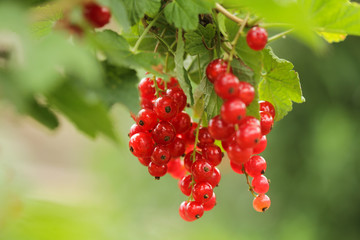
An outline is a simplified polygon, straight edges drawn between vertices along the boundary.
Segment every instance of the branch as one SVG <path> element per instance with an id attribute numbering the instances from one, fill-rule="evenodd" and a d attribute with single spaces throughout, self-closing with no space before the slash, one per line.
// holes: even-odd
<path id="1" fill-rule="evenodd" d="M 232 14 L 223 7 L 218 3 L 216 3 L 216 7 L 215 9 L 220 12 L 228 18 L 233 21 L 240 25 L 241 24 L 245 21 L 244 20 L 240 18 L 239 18 Z"/>

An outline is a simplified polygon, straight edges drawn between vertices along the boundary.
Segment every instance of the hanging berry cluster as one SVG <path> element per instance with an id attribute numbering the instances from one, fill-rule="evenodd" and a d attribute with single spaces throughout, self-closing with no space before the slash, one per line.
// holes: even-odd
<path id="1" fill-rule="evenodd" d="M 246 107 L 252 103 L 255 95 L 255 89 L 249 82 L 241 81 L 235 76 L 229 63 L 223 59 L 216 59 L 209 63 L 206 69 L 206 77 L 214 86 L 214 91 L 224 102 L 220 109 L 220 113 L 209 121 L 208 127 L 202 126 L 202 117 L 197 124 L 184 110 L 187 104 L 187 97 L 180 87 L 176 78 L 171 78 L 169 82 L 165 82 L 161 78 L 147 77 L 141 80 L 138 86 L 140 97 L 141 110 L 132 118 L 137 122 L 131 127 L 129 135 L 130 139 L 129 144 L 130 151 L 139 159 L 140 163 L 147 167 L 150 175 L 158 179 L 168 173 L 173 177 L 180 180 L 178 184 L 181 192 L 189 198 L 181 203 L 179 209 L 180 216 L 186 221 L 193 221 L 203 216 L 204 212 L 212 209 L 216 204 L 216 196 L 213 189 L 219 184 L 221 177 L 220 171 L 217 167 L 222 161 L 224 154 L 221 149 L 225 150 L 230 160 L 230 165 L 234 172 L 245 175 L 250 190 L 254 197 L 253 206 L 256 211 L 262 212 L 270 207 L 270 199 L 266 194 L 269 189 L 269 181 L 264 175 L 267 166 L 264 158 L 258 155 L 265 150 L 267 143 L 266 135 L 271 131 L 274 122 L 275 110 L 271 103 L 264 101 L 260 101 L 260 121 L 254 117 L 246 115 Z M 267 39 L 267 32 L 261 28 L 255 27 L 248 32 L 247 39 L 248 45 L 255 50 L 260 50 L 265 47 Z M 222 145 L 216 145 L 214 140 L 218 140 Z M 253 178 L 250 184 L 249 176 Z"/>

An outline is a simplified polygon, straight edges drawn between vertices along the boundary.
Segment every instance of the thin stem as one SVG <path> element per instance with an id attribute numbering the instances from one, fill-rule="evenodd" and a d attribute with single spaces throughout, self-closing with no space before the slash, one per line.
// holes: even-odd
<path id="1" fill-rule="evenodd" d="M 199 79 L 201 80 L 202 77 L 200 76 L 202 76 L 201 69 L 200 55 L 198 54 L 197 56 L 199 73 Z"/>
<path id="2" fill-rule="evenodd" d="M 135 45 L 132 50 L 134 52 L 136 52 L 138 49 L 142 41 L 146 35 L 150 30 L 162 13 L 163 10 L 161 10 L 150 23 L 144 30 L 143 32 L 135 44 Z"/>
<path id="3" fill-rule="evenodd" d="M 235 22 L 240 25 L 241 24 L 245 21 L 244 20 L 240 18 L 239 18 L 232 14 L 223 7 L 218 3 L 216 3 L 216 7 L 215 9 L 224 15 L 231 20 Z"/>
<path id="4" fill-rule="evenodd" d="M 269 43 L 276 40 L 281 38 L 292 32 L 294 29 L 289 29 L 289 30 L 282 32 L 273 36 L 269 38 L 268 37 L 268 41 L 267 42 Z"/>
<path id="5" fill-rule="evenodd" d="M 196 151 L 198 141 L 199 131 L 201 124 L 204 111 L 203 113 L 202 111 L 202 113 L 199 120 L 198 125 L 196 129 L 196 133 L 195 138 L 194 147 L 192 155 L 192 157 L 193 163 L 195 161 Z"/>
<path id="6" fill-rule="evenodd" d="M 245 171 L 243 166 L 243 171 L 246 177 L 246 181 L 249 187 L 249 190 L 254 197 L 258 197 L 257 196 L 254 191 L 253 188 L 250 183 L 249 178 L 249 176 Z"/>
<path id="7" fill-rule="evenodd" d="M 167 73 L 168 69 L 169 54 L 169 52 L 166 53 L 165 62 L 165 73 Z"/>
<path id="8" fill-rule="evenodd" d="M 158 40 L 156 45 L 154 49 L 154 53 L 156 53 L 160 44 L 160 40 Z M 166 28 L 164 28 L 160 36 L 161 40 L 163 38 L 166 31 Z"/>
<path id="9" fill-rule="evenodd" d="M 157 83 L 156 78 L 154 75 L 152 79 L 153 80 L 155 89 L 156 96 L 158 99 L 160 91 L 160 90 Z"/>
<path id="10" fill-rule="evenodd" d="M 249 19 L 249 15 L 248 13 L 241 25 L 238 32 L 237 33 L 231 44 L 232 46 L 231 52 L 230 53 L 228 63 L 227 70 L 228 74 L 230 71 L 231 63 L 233 59 L 233 57 L 235 53 L 235 48 L 240 36 L 242 36 L 241 35 L 246 24 L 248 19 Z"/>
<path id="11" fill-rule="evenodd" d="M 160 42 L 164 45 L 165 45 L 168 50 L 168 52 L 169 52 L 173 55 L 175 56 L 175 52 L 171 49 L 173 48 L 167 44 L 166 41 L 165 41 L 159 36 L 155 34 L 154 35 L 158 40 Z"/>
<path id="12" fill-rule="evenodd" d="M 293 26 L 291 24 L 283 23 L 260 23 L 260 25 L 259 23 L 260 27 L 266 28 L 275 27 L 289 27 Z"/>

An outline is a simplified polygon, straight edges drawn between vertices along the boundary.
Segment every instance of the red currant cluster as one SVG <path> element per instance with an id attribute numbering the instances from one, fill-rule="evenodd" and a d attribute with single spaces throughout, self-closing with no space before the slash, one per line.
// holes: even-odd
<path id="1" fill-rule="evenodd" d="M 102 6 L 95 2 L 87 2 L 82 6 L 82 10 L 83 16 L 87 23 L 91 25 L 91 27 L 96 28 L 100 28 L 104 26 L 110 22 L 111 14 L 110 9 L 104 6 Z M 80 36 L 83 34 L 83 29 L 79 24 L 73 23 L 72 23 L 69 18 L 65 13 L 65 17 L 59 21 L 58 20 L 57 27 L 60 28 L 65 29 L 72 34 L 74 34 Z"/>
<path id="2" fill-rule="evenodd" d="M 255 93 L 253 86 L 246 82 L 239 81 L 232 71 L 227 62 L 221 59 L 216 59 L 209 64 L 206 70 L 208 80 L 214 84 L 214 89 L 218 96 L 222 98 L 224 101 L 219 114 L 209 121 L 208 131 L 214 139 L 221 140 L 222 146 L 227 153 L 230 160 L 231 168 L 237 173 L 242 174 L 245 172 L 247 177 L 249 176 L 253 177 L 252 183 L 250 187 L 251 192 L 256 196 L 254 200 L 254 209 L 264 211 L 270 206 L 270 199 L 265 194 L 269 188 L 269 183 L 267 179 L 264 175 L 266 168 L 266 161 L 261 157 L 257 155 L 266 149 L 267 141 L 266 136 L 271 130 L 274 122 L 275 112 L 274 108 L 271 103 L 264 101 L 260 102 L 260 113 L 261 119 L 260 121 L 254 117 L 250 116 L 246 116 L 246 108 L 253 101 Z M 259 194 L 257 197 L 254 192 Z"/>

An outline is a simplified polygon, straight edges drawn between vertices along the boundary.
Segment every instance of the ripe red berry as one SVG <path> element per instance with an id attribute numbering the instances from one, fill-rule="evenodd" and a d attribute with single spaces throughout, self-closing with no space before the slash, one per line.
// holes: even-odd
<path id="1" fill-rule="evenodd" d="M 173 178 L 178 179 L 182 179 L 186 174 L 187 173 L 185 168 L 184 166 L 184 162 L 179 158 L 174 159 L 170 160 L 168 164 L 167 163 L 168 169 L 168 171 L 167 171 Z"/>
<path id="2" fill-rule="evenodd" d="M 176 87 L 180 87 L 178 81 L 175 77 L 171 77 L 168 83 L 167 84 L 168 89 L 170 89 Z"/>
<path id="3" fill-rule="evenodd" d="M 151 176 L 153 176 L 157 179 L 158 179 L 163 176 L 167 173 L 167 167 L 166 163 L 165 165 L 158 165 L 152 162 L 151 161 L 148 167 L 148 170 Z"/>
<path id="4" fill-rule="evenodd" d="M 204 211 L 208 211 L 214 208 L 216 204 L 216 196 L 214 192 L 212 196 L 207 202 L 206 201 L 203 205 Z"/>
<path id="5" fill-rule="evenodd" d="M 236 141 L 239 145 L 240 147 L 245 148 L 252 148 L 256 146 L 260 141 L 261 136 L 262 136 L 260 127 L 253 125 L 241 124 L 238 131 L 236 131 Z"/>
<path id="6" fill-rule="evenodd" d="M 221 179 L 221 175 L 220 170 L 216 167 L 214 167 L 213 173 L 211 177 L 207 180 L 209 184 L 210 183 L 213 188 L 218 186 L 218 183 L 219 185 Z"/>
<path id="7" fill-rule="evenodd" d="M 207 181 L 211 178 L 214 170 L 214 168 L 211 164 L 204 160 L 198 160 L 193 163 L 191 168 L 191 172 L 196 182 Z"/>
<path id="8" fill-rule="evenodd" d="M 183 201 L 180 205 L 179 210 L 179 214 L 182 219 L 189 222 L 194 221 L 187 215 L 186 210 L 186 206 L 188 203 L 188 201 Z"/>
<path id="9" fill-rule="evenodd" d="M 155 92 L 154 83 L 152 79 L 152 78 L 147 77 L 142 79 L 141 80 L 138 85 L 138 89 L 140 93 L 140 96 L 144 98 L 148 98 L 149 99 L 154 98 Z"/>
<path id="10" fill-rule="evenodd" d="M 185 141 L 182 139 L 178 137 L 175 137 L 173 141 L 169 146 L 171 158 L 172 157 L 174 158 L 182 156 L 185 152 Z"/>
<path id="11" fill-rule="evenodd" d="M 266 148 L 267 144 L 267 140 L 266 135 L 263 135 L 260 139 L 260 140 L 259 144 L 254 147 L 253 150 L 253 154 L 259 154 L 263 152 Z"/>
<path id="12" fill-rule="evenodd" d="M 184 176 L 179 182 L 179 184 L 178 184 L 181 191 L 184 195 L 189 196 L 190 196 L 192 189 L 192 184 L 191 186 L 192 180 L 192 175 L 186 175 L 188 176 Z"/>
<path id="13" fill-rule="evenodd" d="M 202 149 L 202 153 L 206 161 L 207 161 L 213 165 L 214 166 L 216 166 L 220 164 L 222 160 L 223 154 L 221 150 L 218 146 L 212 144 L 206 146 Z"/>
<path id="14" fill-rule="evenodd" d="M 170 120 L 171 124 L 175 127 L 176 131 L 177 134 L 181 134 L 186 132 L 187 131 L 191 128 L 191 119 L 189 115 L 185 112 L 179 112 L 175 117 Z"/>
<path id="15" fill-rule="evenodd" d="M 173 87 L 175 88 L 171 88 L 166 91 L 166 95 L 170 97 L 177 103 L 178 107 L 178 112 L 180 112 L 184 110 L 186 106 L 187 102 L 187 98 L 184 92 L 181 88 L 177 87 Z"/>
<path id="16" fill-rule="evenodd" d="M 260 109 L 260 111 L 269 112 L 272 116 L 274 120 L 276 114 L 274 106 L 269 102 L 267 101 L 259 101 Z"/>
<path id="17" fill-rule="evenodd" d="M 238 164 L 242 164 L 248 161 L 250 158 L 253 152 L 252 148 L 242 148 L 236 143 L 232 143 L 228 146 L 228 150 L 227 152 L 230 160 Z"/>
<path id="18" fill-rule="evenodd" d="M 231 144 L 236 144 L 236 136 L 234 132 L 230 137 L 225 140 L 224 139 L 221 143 L 223 148 L 227 153 L 229 149 L 229 147 Z"/>
<path id="19" fill-rule="evenodd" d="M 239 86 L 240 84 L 238 79 L 234 74 L 230 73 L 222 73 L 224 74 L 218 76 L 215 81 L 214 84 L 214 89 L 217 95 L 223 99 L 230 99 L 238 96 L 239 92 Z"/>
<path id="20" fill-rule="evenodd" d="M 260 176 L 260 175 L 264 174 L 267 166 L 265 159 L 263 157 L 256 155 L 255 155 L 251 157 L 249 161 L 244 164 L 246 173 L 252 177 Z"/>
<path id="21" fill-rule="evenodd" d="M 232 169 L 235 173 L 242 174 L 244 174 L 243 168 L 243 164 L 239 164 L 232 161 L 230 161 L 230 165 Z"/>
<path id="22" fill-rule="evenodd" d="M 221 106 L 221 118 L 226 122 L 229 124 L 235 124 L 240 123 L 243 118 L 245 117 L 246 113 L 246 105 L 239 99 L 231 99 L 227 101 Z"/>
<path id="23" fill-rule="evenodd" d="M 152 154 L 151 159 L 152 162 L 158 165 L 163 165 L 167 164 L 170 160 L 171 159 L 170 150 L 167 146 L 159 145 L 157 146 L 156 146 Z"/>
<path id="24" fill-rule="evenodd" d="M 264 28 L 258 27 L 253 27 L 248 31 L 246 39 L 247 41 L 248 46 L 252 49 L 258 51 L 264 49 L 267 43 L 267 39 L 268 35 L 266 30 Z"/>
<path id="25" fill-rule="evenodd" d="M 138 125 L 144 130 L 150 130 L 154 128 L 156 126 L 157 122 L 157 116 L 155 112 L 153 110 L 149 109 L 143 109 L 139 111 L 139 112 L 136 119 Z"/>
<path id="26" fill-rule="evenodd" d="M 200 203 L 204 203 L 208 201 L 212 197 L 213 193 L 213 189 L 211 185 L 207 182 L 201 182 L 194 184 L 194 185 L 192 189 L 192 195 L 195 201 Z"/>
<path id="27" fill-rule="evenodd" d="M 89 22 L 93 27 L 98 28 L 105 26 L 106 24 L 110 22 L 111 13 L 108 7 L 101 6 L 96 3 L 92 2 L 84 4 L 83 14 L 84 16 Z"/>
<path id="28" fill-rule="evenodd" d="M 140 107 L 144 109 L 146 108 L 149 109 L 153 109 L 154 103 L 153 105 L 154 100 L 152 99 L 141 97 L 140 102 Z"/>
<path id="29" fill-rule="evenodd" d="M 234 131 L 234 126 L 231 124 L 226 123 L 223 119 L 221 119 L 220 115 L 217 115 L 209 121 L 209 124 L 208 129 L 211 135 L 214 139 L 223 140 L 224 140 L 230 137 Z"/>
<path id="30" fill-rule="evenodd" d="M 190 129 L 185 133 L 184 134 L 186 140 L 188 145 L 193 145 L 195 141 L 196 135 L 196 131 L 198 124 L 193 122 L 192 123 Z"/>
<path id="31" fill-rule="evenodd" d="M 265 112 L 261 111 L 260 113 L 261 121 L 261 131 L 263 135 L 267 135 L 272 129 L 274 121 L 272 116 L 269 112 Z"/>
<path id="32" fill-rule="evenodd" d="M 135 124 L 133 124 L 130 128 L 130 130 L 128 136 L 130 137 L 137 133 L 142 132 L 143 132 L 143 130 L 139 125 Z"/>
<path id="33" fill-rule="evenodd" d="M 250 83 L 242 81 L 240 81 L 239 84 L 239 91 L 238 96 L 247 106 L 250 105 L 253 100 L 255 96 L 255 92 L 254 88 Z"/>
<path id="34" fill-rule="evenodd" d="M 139 161 L 142 165 L 147 166 L 148 166 L 151 161 L 151 158 L 149 157 L 145 157 L 147 158 L 138 158 Z"/>
<path id="35" fill-rule="evenodd" d="M 247 116 L 241 121 L 240 125 L 245 125 L 243 124 L 250 125 L 254 125 L 260 127 L 260 121 L 256 118 L 252 116 Z"/>
<path id="36" fill-rule="evenodd" d="M 129 144 L 129 148 L 133 155 L 137 157 L 150 157 L 154 149 L 154 143 L 149 133 L 141 132 L 133 135 L 130 139 Z"/>
<path id="37" fill-rule="evenodd" d="M 259 194 L 258 196 L 254 198 L 253 202 L 253 206 L 256 211 L 260 212 L 264 212 L 270 207 L 271 203 L 270 199 L 267 195 L 263 194 Z"/>
<path id="38" fill-rule="evenodd" d="M 191 151 L 187 153 L 184 158 L 184 165 L 186 169 L 190 172 L 191 172 L 191 170 L 193 163 L 194 162 L 202 159 L 202 155 L 200 153 L 196 152 L 195 155 L 195 161 L 193 158 L 193 151 Z"/>
<path id="39" fill-rule="evenodd" d="M 162 96 L 164 97 L 160 97 L 154 101 L 154 110 L 156 113 L 159 119 L 164 120 L 169 120 L 174 117 L 175 117 L 178 111 L 178 107 L 177 104 L 171 97 L 167 96 Z"/>
<path id="40" fill-rule="evenodd" d="M 198 146 L 201 148 L 205 147 L 206 145 L 213 144 L 215 140 L 211 135 L 209 132 L 207 127 L 201 127 L 199 130 L 198 140 L 199 140 Z"/>
<path id="41" fill-rule="evenodd" d="M 202 204 L 194 201 L 191 201 L 187 203 L 185 209 L 185 213 L 190 220 L 193 221 L 202 217 L 204 212 L 204 208 L 203 208 Z"/>
<path id="42" fill-rule="evenodd" d="M 169 144 L 174 140 L 176 133 L 174 127 L 170 123 L 166 121 L 161 121 L 163 122 L 159 122 L 155 127 L 152 132 L 152 137 L 157 144 L 165 145 Z"/>
<path id="43" fill-rule="evenodd" d="M 255 192 L 260 193 L 258 194 L 266 193 L 269 189 L 269 184 L 268 180 L 264 175 L 260 175 L 253 178 L 252 182 L 252 186 Z"/>
<path id="44" fill-rule="evenodd" d="M 217 77 L 221 74 L 226 72 L 227 70 L 228 63 L 225 60 L 221 59 L 216 59 L 209 63 L 206 69 L 206 73 L 207 77 L 210 82 L 214 83 Z M 232 72 L 232 71 L 233 70 L 229 71 Z"/>

